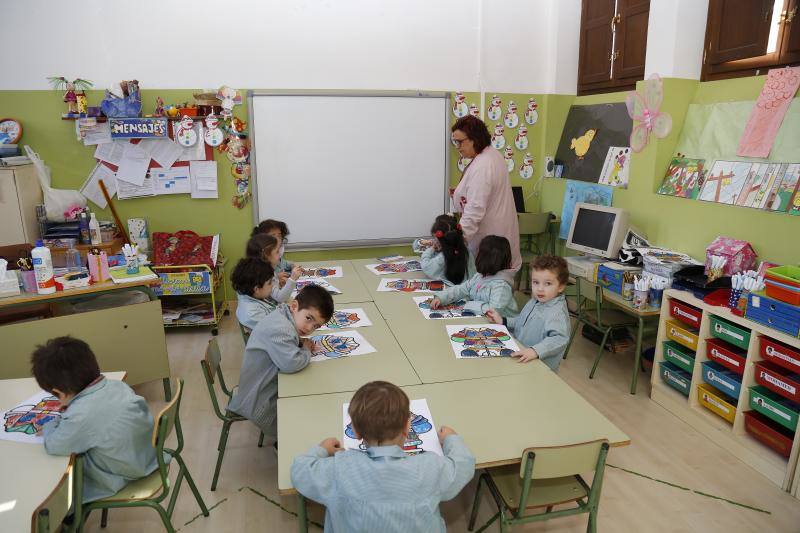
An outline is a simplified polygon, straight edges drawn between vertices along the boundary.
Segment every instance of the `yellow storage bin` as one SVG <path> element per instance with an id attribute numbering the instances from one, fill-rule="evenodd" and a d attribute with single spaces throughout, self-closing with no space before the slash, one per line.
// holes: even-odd
<path id="1" fill-rule="evenodd" d="M 698 402 L 704 407 L 722 418 L 732 424 L 735 418 L 737 408 L 735 403 L 731 403 L 732 399 L 710 385 L 705 383 L 698 385 Z"/>
<path id="2" fill-rule="evenodd" d="M 665 323 L 667 339 L 668 338 L 685 346 L 694 352 L 697 348 L 698 342 L 698 333 L 677 321 L 671 320 L 667 320 Z"/>

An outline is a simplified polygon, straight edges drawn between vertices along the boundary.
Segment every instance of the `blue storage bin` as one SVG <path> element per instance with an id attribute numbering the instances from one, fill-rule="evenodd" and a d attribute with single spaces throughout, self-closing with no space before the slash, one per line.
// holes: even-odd
<path id="1" fill-rule="evenodd" d="M 726 368 L 720 364 L 713 361 L 706 361 L 702 363 L 703 371 L 703 380 L 734 400 L 734 405 L 738 399 L 741 388 L 741 377 L 733 371 Z"/>
<path id="2" fill-rule="evenodd" d="M 763 293 L 751 293 L 748 298 L 748 303 L 746 314 L 748 318 L 795 337 L 800 335 L 800 307 L 789 304 L 763 295 Z"/>

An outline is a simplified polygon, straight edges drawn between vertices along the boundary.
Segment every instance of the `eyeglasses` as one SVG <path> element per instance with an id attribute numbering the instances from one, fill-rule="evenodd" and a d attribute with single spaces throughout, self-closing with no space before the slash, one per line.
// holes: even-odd
<path id="1" fill-rule="evenodd" d="M 454 147 L 459 147 L 463 144 L 462 143 L 469 140 L 468 138 L 460 139 L 458 139 L 451 137 L 451 142 Z"/>

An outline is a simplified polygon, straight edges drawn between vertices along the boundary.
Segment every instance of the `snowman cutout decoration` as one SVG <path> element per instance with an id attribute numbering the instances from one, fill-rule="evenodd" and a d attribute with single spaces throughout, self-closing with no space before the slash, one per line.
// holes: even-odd
<path id="1" fill-rule="evenodd" d="M 502 101 L 497 95 L 493 95 L 489 106 L 487 111 L 487 115 L 490 120 L 494 121 L 498 121 L 501 116 L 501 107 Z"/>
<path id="2" fill-rule="evenodd" d="M 515 138 L 514 143 L 517 149 L 522 150 L 527 149 L 529 142 L 527 136 L 527 127 L 523 124 L 519 126 L 518 132 Z"/>
<path id="3" fill-rule="evenodd" d="M 519 120 L 517 113 L 517 106 L 513 101 L 509 101 L 509 103 L 507 107 L 507 111 L 504 117 L 504 123 L 507 128 L 514 128 L 518 126 Z"/>
<path id="4" fill-rule="evenodd" d="M 480 110 L 478 106 L 474 103 L 469 104 L 469 114 L 477 118 L 480 118 Z"/>
<path id="5" fill-rule="evenodd" d="M 495 125 L 494 134 L 491 138 L 491 144 L 494 148 L 498 150 L 502 149 L 505 145 L 504 132 L 504 128 L 503 124 L 499 123 Z"/>
<path id="6" fill-rule="evenodd" d="M 534 168 L 533 165 L 533 158 L 530 153 L 526 153 L 523 159 L 522 165 L 520 166 L 519 173 L 520 177 L 524 179 L 530 179 L 533 175 Z"/>
<path id="7" fill-rule="evenodd" d="M 513 171 L 514 165 L 513 155 L 513 151 L 511 147 L 507 146 L 504 151 L 504 158 L 506 162 L 507 166 L 509 172 Z"/>
<path id="8" fill-rule="evenodd" d="M 469 111 L 468 105 L 465 101 L 465 97 L 462 91 L 457 91 L 455 94 L 452 109 L 453 114 L 458 118 L 461 118 L 467 115 Z"/>
<path id="9" fill-rule="evenodd" d="M 219 146 L 224 140 L 224 133 L 218 128 L 219 120 L 214 114 L 211 114 L 206 117 L 205 121 L 206 129 L 204 136 L 206 144 L 215 147 Z"/>
<path id="10" fill-rule="evenodd" d="M 457 164 L 459 171 L 463 173 L 467 167 L 468 167 L 472 160 L 472 158 L 467 158 L 463 156 L 459 156 L 459 158 Z"/>
<path id="11" fill-rule="evenodd" d="M 176 139 L 181 146 L 188 147 L 194 146 L 198 140 L 198 136 L 196 131 L 194 131 L 194 122 L 191 117 L 184 115 L 181 120 L 177 128 Z"/>
<path id="12" fill-rule="evenodd" d="M 528 100 L 527 109 L 525 115 L 525 119 L 528 124 L 531 125 L 535 124 L 538 120 L 538 110 L 537 112 L 538 105 L 535 99 L 533 97 Z"/>

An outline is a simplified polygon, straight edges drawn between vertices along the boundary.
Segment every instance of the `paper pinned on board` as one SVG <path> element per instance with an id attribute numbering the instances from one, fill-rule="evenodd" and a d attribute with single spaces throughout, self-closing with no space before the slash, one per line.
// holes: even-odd
<path id="1" fill-rule="evenodd" d="M 156 194 L 155 189 L 155 181 L 149 173 L 145 177 L 143 182 L 140 186 L 121 180 L 117 180 L 117 195 L 119 200 L 124 200 L 133 198 L 153 196 Z"/>
<path id="2" fill-rule="evenodd" d="M 95 158 L 109 163 L 116 166 L 119 166 L 126 146 L 130 144 L 127 140 L 113 140 L 112 142 L 97 145 L 94 156 Z"/>
<path id="3" fill-rule="evenodd" d="M 168 169 L 176 162 L 183 152 L 183 148 L 169 139 L 143 139 L 138 145 L 147 152 L 154 161 L 163 168 Z"/>
<path id="4" fill-rule="evenodd" d="M 154 182 L 155 195 L 187 194 L 191 193 L 191 187 L 190 170 L 188 166 L 182 166 L 180 167 L 151 169 L 150 175 Z"/>
<path id="5" fill-rule="evenodd" d="M 110 130 L 110 126 L 108 122 L 103 122 L 87 128 L 82 128 L 83 145 L 88 146 L 105 144 L 113 142 L 112 141 Z M 78 126 L 78 121 L 76 121 L 76 129 Z"/>
<path id="6" fill-rule="evenodd" d="M 114 172 L 102 163 L 98 163 L 92 171 L 80 189 L 81 194 L 100 208 L 104 210 L 107 206 L 107 202 L 103 194 L 98 181 L 102 179 L 109 195 L 109 197 L 113 197 L 117 191 L 116 177 Z"/>
<path id="7" fill-rule="evenodd" d="M 213 161 L 190 161 L 191 187 L 191 196 L 193 199 L 218 198 L 217 175 L 217 162 Z"/>
<path id="8" fill-rule="evenodd" d="M 126 181 L 137 186 L 141 186 L 146 177 L 150 162 L 150 156 L 147 152 L 137 145 L 128 143 L 124 148 L 123 155 L 118 167 L 116 179 Z"/>

